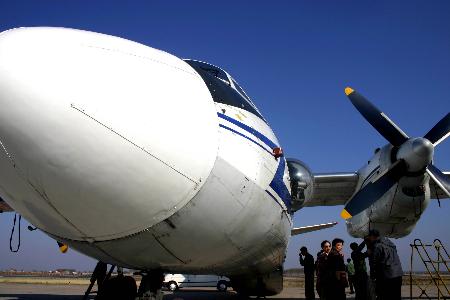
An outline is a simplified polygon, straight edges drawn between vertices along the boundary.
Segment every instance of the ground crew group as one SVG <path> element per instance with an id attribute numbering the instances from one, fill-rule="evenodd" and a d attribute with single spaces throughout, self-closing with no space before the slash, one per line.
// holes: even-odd
<path id="1" fill-rule="evenodd" d="M 351 251 L 351 258 L 347 259 L 347 264 L 345 264 L 344 257 L 342 252 L 344 243 L 342 239 L 336 238 L 330 243 L 327 239 L 321 243 L 321 250 L 317 255 L 316 262 L 305 246 L 300 249 L 300 264 L 304 267 L 305 281 L 305 299 L 315 299 L 314 280 L 315 276 L 317 277 L 316 286 L 316 290 L 321 300 L 339 299 L 346 299 L 345 289 L 349 286 L 351 294 L 355 294 L 355 300 L 365 299 L 374 300 L 394 300 L 401 299 L 401 289 L 403 272 L 395 245 L 388 238 L 380 236 L 378 230 L 370 230 L 369 234 L 365 238 L 359 245 L 354 242 L 350 244 Z M 367 273 L 366 262 L 368 258 L 370 269 L 370 279 Z"/>

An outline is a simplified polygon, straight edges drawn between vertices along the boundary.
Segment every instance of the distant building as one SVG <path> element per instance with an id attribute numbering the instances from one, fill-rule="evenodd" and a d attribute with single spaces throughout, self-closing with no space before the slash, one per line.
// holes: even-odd
<path id="1" fill-rule="evenodd" d="M 74 269 L 57 269 L 56 268 L 55 273 L 58 273 L 62 275 L 75 275 L 79 273 Z"/>

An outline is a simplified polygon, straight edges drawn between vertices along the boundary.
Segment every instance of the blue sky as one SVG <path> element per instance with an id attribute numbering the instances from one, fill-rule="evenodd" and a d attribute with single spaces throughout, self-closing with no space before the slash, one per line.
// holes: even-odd
<path id="1" fill-rule="evenodd" d="M 272 126 L 288 156 L 304 160 L 314 172 L 354 171 L 365 164 L 376 148 L 385 144 L 384 140 L 359 114 L 345 97 L 344 89 L 348 84 L 370 99 L 411 136 L 422 136 L 450 110 L 450 1 L 290 1 L 128 1 L 12 1 L 0 0 L 0 31 L 21 26 L 59 26 L 89 30 L 124 37 L 168 52 L 180 57 L 206 61 L 224 68 L 240 83 Z M 4 213 L 0 217 L 0 268 L 51 269 L 62 267 L 71 267 L 83 270 L 93 268 L 94 261 L 72 251 L 65 255 L 59 254 L 56 243 L 39 232 L 29 232 L 22 228 L 22 250 L 17 254 L 10 254 L 8 244 L 13 215 Z M 298 247 L 305 245 L 316 253 L 321 240 L 343 237 L 348 245 L 351 240 L 339 215 L 341 207 L 306 208 L 294 215 L 295 226 L 303 226 L 336 220 L 340 223 L 335 228 L 292 238 L 285 267 L 297 267 Z M 409 244 L 415 237 L 429 241 L 440 237 L 450 248 L 450 237 L 446 220 L 450 215 L 450 201 L 444 200 L 440 209 L 434 200 L 411 235 L 396 241 L 405 269 L 409 268 Z M 450 170 L 450 139 L 437 147 L 435 162 L 442 170 Z"/>

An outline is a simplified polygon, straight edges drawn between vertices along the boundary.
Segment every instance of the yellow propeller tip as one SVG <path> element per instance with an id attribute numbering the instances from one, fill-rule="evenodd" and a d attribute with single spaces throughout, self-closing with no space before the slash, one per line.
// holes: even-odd
<path id="1" fill-rule="evenodd" d="M 347 210 L 343 209 L 341 212 L 341 217 L 344 219 L 348 219 L 352 217 L 351 215 Z"/>
<path id="2" fill-rule="evenodd" d="M 59 248 L 61 252 L 61 253 L 65 253 L 67 252 L 69 248 L 68 245 L 62 244 Z"/>
<path id="3" fill-rule="evenodd" d="M 355 91 L 351 88 L 350 87 L 346 87 L 345 89 L 345 93 L 347 96 L 354 92 Z"/>

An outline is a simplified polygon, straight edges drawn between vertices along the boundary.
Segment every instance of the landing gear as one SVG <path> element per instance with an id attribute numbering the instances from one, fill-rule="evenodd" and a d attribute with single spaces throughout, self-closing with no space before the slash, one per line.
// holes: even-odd
<path id="1" fill-rule="evenodd" d="M 142 277 L 141 283 L 137 292 L 136 280 L 130 276 L 124 276 L 121 266 L 117 268 L 118 276 L 110 277 L 115 267 L 112 265 L 107 275 L 107 264 L 102 262 L 98 262 L 90 280 L 90 284 L 84 296 L 83 300 L 87 300 L 96 281 L 99 288 L 95 300 L 108 300 L 112 299 L 131 300 L 139 299 L 140 300 L 162 300 L 163 296 L 162 289 L 164 278 L 164 273 L 160 270 L 155 270 L 139 273 Z"/>
<path id="2" fill-rule="evenodd" d="M 266 289 L 264 281 L 262 277 L 258 277 L 257 280 L 256 288 L 257 292 L 256 299 L 266 299 L 266 296 L 264 294 L 265 289 Z"/>
<path id="3" fill-rule="evenodd" d="M 163 283 L 164 279 L 164 273 L 160 270 L 153 270 L 143 273 L 142 274 L 142 278 L 137 295 L 139 299 L 158 300 L 162 300 L 163 295 L 162 290 Z"/>
<path id="4" fill-rule="evenodd" d="M 136 296 L 136 292 L 137 288 L 135 279 L 130 276 L 124 276 L 122 270 L 118 268 L 118 275 L 105 280 L 103 285 L 98 294 L 96 300 L 118 299 L 131 300 L 135 300 Z"/>
<path id="5" fill-rule="evenodd" d="M 87 300 L 96 281 L 97 282 L 98 288 L 97 296 L 94 298 L 97 300 L 117 299 L 130 300 L 135 300 L 136 296 L 136 292 L 137 288 L 135 279 L 130 276 L 123 276 L 122 268 L 118 267 L 117 270 L 118 275 L 113 277 L 111 275 L 115 267 L 112 265 L 107 275 L 106 273 L 107 269 L 107 264 L 102 262 L 98 262 L 91 277 L 90 282 L 91 282 L 84 296 L 83 300 Z"/>
<path id="6" fill-rule="evenodd" d="M 108 277 L 109 278 L 112 272 L 113 268 L 113 266 L 112 266 L 108 275 L 106 274 L 107 270 L 107 264 L 100 261 L 99 261 L 96 266 L 91 276 L 90 280 L 90 284 L 84 295 L 83 300 L 87 300 L 96 281 L 98 286 L 98 290 L 100 290 L 106 277 Z"/>

